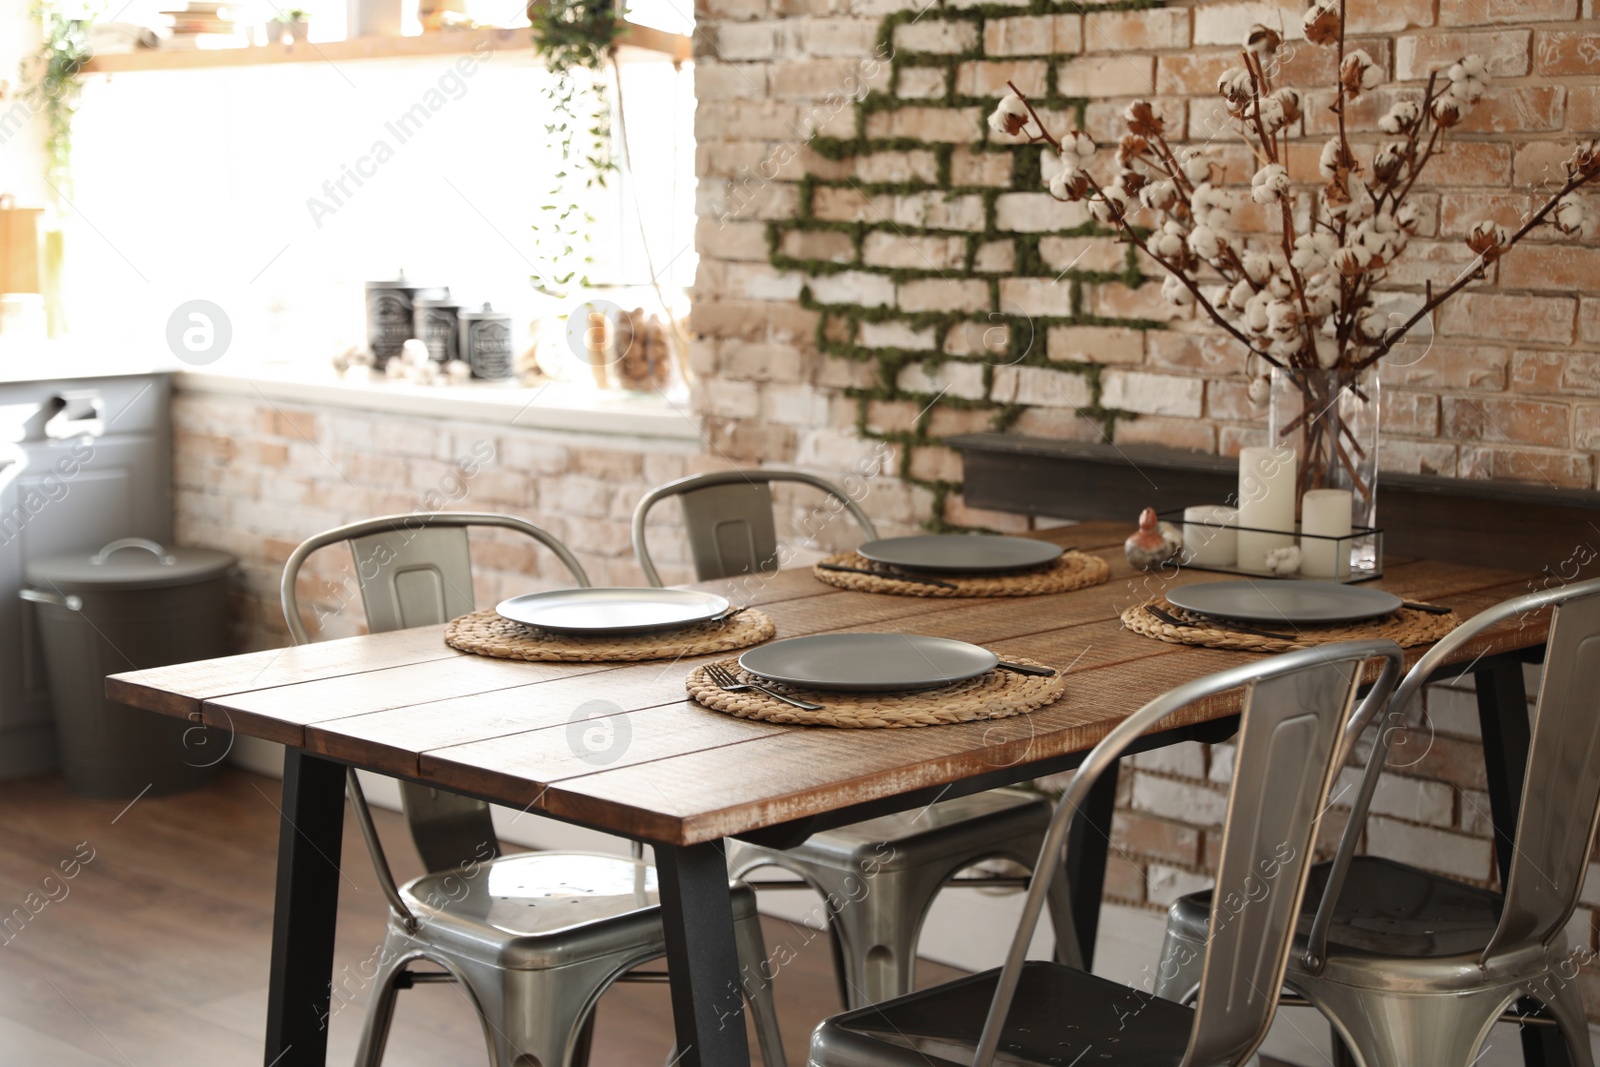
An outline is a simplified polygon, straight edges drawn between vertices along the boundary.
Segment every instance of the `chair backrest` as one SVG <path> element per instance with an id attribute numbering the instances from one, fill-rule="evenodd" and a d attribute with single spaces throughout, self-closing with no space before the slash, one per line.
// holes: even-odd
<path id="1" fill-rule="evenodd" d="M 1515 841 L 1501 918 L 1480 959 L 1548 942 L 1563 930 L 1576 906 L 1600 812 L 1600 719 L 1593 695 L 1600 691 L 1600 578 L 1510 599 L 1471 617 L 1434 645 L 1414 666 L 1391 698 L 1385 721 L 1398 723 L 1431 676 L 1494 626 L 1552 608 L 1544 672 L 1535 714 Z M 1322 967 L 1332 914 L 1353 857 L 1396 730 L 1380 729 L 1353 803 L 1351 816 L 1340 841 L 1308 941 L 1306 965 L 1314 971 Z"/>
<path id="2" fill-rule="evenodd" d="M 1245 688 L 1226 823 L 1216 878 L 1208 942 L 1193 1026 L 1182 1067 L 1241 1064 L 1264 1040 L 1276 1006 L 1327 791 L 1342 760 L 1374 712 L 1386 703 L 1404 661 L 1401 649 L 1389 640 L 1329 644 L 1246 664 L 1185 684 L 1157 698 L 1123 721 L 1087 755 L 1056 808 L 1024 905 L 1024 914 L 1003 969 L 974 1063 L 978 1067 L 990 1067 L 1050 880 L 1056 875 L 1072 820 L 1094 781 L 1145 731 L 1183 707 L 1235 688 Z M 1359 707 L 1351 711 L 1367 662 L 1382 658 L 1383 669 Z"/>
<path id="3" fill-rule="evenodd" d="M 648 552 L 645 533 L 647 515 L 656 503 L 674 495 L 680 499 L 697 579 L 704 581 L 776 569 L 778 545 L 770 482 L 797 482 L 815 487 L 827 495 L 830 502 L 849 512 L 868 540 L 877 539 L 876 529 L 862 508 L 844 490 L 822 478 L 798 471 L 751 469 L 713 472 L 679 479 L 652 490 L 642 498 L 633 515 L 632 536 L 635 554 L 651 586 L 663 584 Z M 803 536 L 813 535 L 817 530 L 801 530 Z"/>
<path id="4" fill-rule="evenodd" d="M 309 538 L 295 549 L 286 563 L 280 589 L 286 622 L 296 645 L 310 641 L 299 611 L 296 583 L 303 562 L 317 550 L 342 542 L 349 545 L 370 631 L 375 633 L 441 623 L 475 610 L 468 531 L 472 526 L 510 528 L 552 549 L 582 588 L 591 585 L 582 567 L 562 543 L 542 529 L 515 517 L 488 513 L 440 512 L 385 516 L 336 528 Z M 450 792 L 401 781 L 402 802 L 413 841 L 428 871 L 442 871 L 499 851 L 488 804 Z"/>

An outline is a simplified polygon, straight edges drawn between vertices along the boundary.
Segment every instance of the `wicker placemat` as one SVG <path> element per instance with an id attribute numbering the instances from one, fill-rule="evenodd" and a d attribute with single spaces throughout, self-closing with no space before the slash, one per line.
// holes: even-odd
<path id="1" fill-rule="evenodd" d="M 773 689 L 824 707 L 818 711 L 800 709 L 753 690 L 727 692 L 710 683 L 703 665 L 692 670 L 685 681 L 688 692 L 701 705 L 743 718 L 778 723 L 858 729 L 918 727 L 1006 718 L 1032 711 L 1060 699 L 1065 689 L 1065 675 L 1060 671 L 1049 677 L 1025 675 L 997 668 L 973 679 L 936 689 L 905 693 L 852 693 L 798 689 L 767 681 L 742 670 L 735 659 L 721 662 L 741 682 L 759 681 Z M 1012 656 L 1010 662 L 1039 666 L 1048 665 Z"/>
<path id="2" fill-rule="evenodd" d="M 1216 619 L 1196 614 L 1174 606 L 1163 597 L 1126 608 L 1120 615 L 1125 627 L 1134 632 L 1169 643 L 1254 652 L 1277 653 L 1342 641 L 1387 638 L 1406 648 L 1432 643 L 1452 631 L 1460 621 L 1454 614 L 1442 615 L 1406 608 L 1380 618 L 1352 624 L 1306 625 L 1245 623 L 1255 629 L 1299 635 L 1292 641 L 1222 628 Z M 1156 617 L 1147 609 L 1152 605 L 1188 625 L 1175 626 Z"/>
<path id="3" fill-rule="evenodd" d="M 919 582 L 900 580 L 884 575 L 831 571 L 814 565 L 813 574 L 818 580 L 831 585 L 856 591 L 922 597 L 1013 597 L 1060 593 L 1102 584 L 1109 578 L 1109 563 L 1097 556 L 1068 551 L 1050 564 L 1024 571 L 995 574 L 930 574 L 926 576 L 955 585 L 954 589 Z M 853 551 L 826 558 L 822 563 L 871 570 L 875 565 Z"/>
<path id="4" fill-rule="evenodd" d="M 747 609 L 723 622 L 712 622 L 671 630 L 646 633 L 584 637 L 549 633 L 502 617 L 492 610 L 484 610 L 460 617 L 447 624 L 445 639 L 450 646 L 466 652 L 496 658 L 532 661 L 582 662 L 621 662 L 696 656 L 747 647 L 771 639 L 777 631 L 771 617 L 756 609 Z"/>

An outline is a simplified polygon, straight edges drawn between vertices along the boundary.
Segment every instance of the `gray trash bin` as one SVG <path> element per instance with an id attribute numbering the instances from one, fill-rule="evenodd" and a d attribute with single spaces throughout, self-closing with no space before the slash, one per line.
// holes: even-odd
<path id="1" fill-rule="evenodd" d="M 40 559 L 28 564 L 22 598 L 34 602 L 56 722 L 59 753 L 68 790 L 79 795 L 107 798 L 174 792 L 199 786 L 216 775 L 230 742 L 227 732 L 109 701 L 104 694 L 106 675 L 229 654 L 227 576 L 236 558 L 221 551 L 185 548 L 168 549 L 150 540 L 132 538 L 113 542 L 94 555 L 80 553 Z"/>

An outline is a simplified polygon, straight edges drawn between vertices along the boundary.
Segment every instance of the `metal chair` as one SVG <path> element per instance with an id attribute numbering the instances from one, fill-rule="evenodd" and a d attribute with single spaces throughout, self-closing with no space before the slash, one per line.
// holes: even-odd
<path id="1" fill-rule="evenodd" d="M 679 479 L 653 489 L 642 498 L 632 517 L 632 538 L 635 554 L 649 584 L 660 588 L 663 584 L 649 554 L 646 538 L 646 517 L 658 501 L 677 496 L 683 509 L 697 579 L 703 581 L 777 569 L 778 546 L 770 482 L 802 483 L 817 489 L 849 513 L 869 541 L 877 538 L 875 527 L 860 505 L 840 488 L 820 477 L 797 471 L 746 469 L 713 472 Z M 801 530 L 807 537 L 817 531 Z"/>
<path id="2" fill-rule="evenodd" d="M 354 769 L 347 773 L 347 793 L 391 911 L 356 1060 L 358 1067 L 376 1067 L 381 1062 L 398 992 L 419 981 L 456 981 L 479 1013 L 492 1067 L 562 1067 L 587 1061 L 588 1031 L 599 996 L 615 981 L 662 979 L 662 974 L 627 974 L 640 963 L 666 955 L 654 868 L 640 860 L 640 845 L 631 859 L 597 854 L 540 852 L 501 857 L 488 803 L 409 782 L 399 782 L 408 827 L 429 874 L 397 886 Z M 517 530 L 552 550 L 582 588 L 591 584 L 581 566 L 559 539 L 522 519 L 489 513 L 434 513 L 382 517 L 329 530 L 300 544 L 285 564 L 280 599 L 295 644 L 310 640 L 299 611 L 296 580 L 304 560 L 321 548 L 345 541 L 351 548 L 369 627 L 374 632 L 441 623 L 474 609 L 468 527 L 485 526 Z M 753 891 L 738 885 L 733 894 L 736 940 L 744 973 L 759 975 L 766 955 Z M 759 980 L 743 982 L 765 1063 L 785 1064 L 770 985 Z M 408 967 L 421 959 L 438 965 L 444 972 L 411 972 Z"/>
<path id="3" fill-rule="evenodd" d="M 1217 1067 L 1247 1063 L 1265 1037 L 1272 1017 L 1328 786 L 1348 750 L 1399 675 L 1403 654 L 1396 644 L 1383 640 L 1326 645 L 1243 665 L 1178 687 L 1131 714 L 1088 754 L 1057 806 L 1004 967 L 825 1020 L 813 1034 L 809 1062 L 815 1067 L 987 1067 L 991 1064 L 1125 1064 L 1143 1067 Z M 1245 688 L 1234 775 L 1220 856 L 1210 944 L 1195 1007 L 1180 1005 L 1073 968 L 1024 959 L 1075 815 L 1096 779 L 1147 729 L 1189 704 L 1241 686 Z M 1366 662 L 1381 658 L 1384 666 L 1368 698 L 1351 711 Z"/>
<path id="4" fill-rule="evenodd" d="M 998 790 L 939 803 L 921 812 L 889 816 L 817 834 L 798 846 L 783 851 L 732 839 L 727 844 L 730 874 L 738 879 L 763 866 L 778 866 L 796 875 L 828 900 L 851 900 L 866 886 L 863 899 L 830 915 L 840 996 L 847 1007 L 858 1007 L 909 992 L 914 987 L 917 940 L 933 899 L 946 883 L 991 887 L 1026 884 L 1026 880 L 986 875 L 954 880 L 958 872 L 987 860 L 1007 859 L 1027 867 L 1037 853 L 1050 819 L 1050 805 L 1043 797 L 1015 790 Z M 868 541 L 878 536 L 869 518 L 843 489 L 819 477 L 799 472 L 755 469 L 722 471 L 677 480 L 654 489 L 641 500 L 633 515 L 633 543 L 639 563 L 651 585 L 662 585 L 646 546 L 646 519 L 654 505 L 672 496 L 680 499 L 698 580 L 711 580 L 768 570 L 777 565 L 777 539 L 769 481 L 799 482 L 816 488 L 853 517 Z M 1065 888 L 1049 895 L 1062 962 L 1078 960 Z"/>
<path id="5" fill-rule="evenodd" d="M 1554 608 L 1506 891 L 1501 895 L 1389 860 L 1354 855 L 1389 749 L 1393 730 L 1380 730 L 1333 861 L 1315 867 L 1285 985 L 1324 1013 L 1348 1051 L 1362 1067 L 1467 1067 L 1496 1020 L 1521 1021 L 1509 1007 L 1525 996 L 1543 1003 L 1561 1030 L 1575 1065 L 1593 1067 L 1582 997 L 1576 983 L 1577 957 L 1566 949 L 1564 931 L 1577 903 L 1600 810 L 1600 716 L 1595 715 L 1594 694 L 1600 690 L 1600 579 L 1507 600 L 1465 621 L 1419 660 L 1391 699 L 1387 720 L 1397 723 L 1432 673 L 1491 627 L 1542 609 Z M 1208 894 L 1193 894 L 1174 903 L 1168 913 L 1167 951 L 1204 951 Z M 1158 994 L 1182 1000 L 1198 980 L 1193 964 L 1164 975 Z"/>

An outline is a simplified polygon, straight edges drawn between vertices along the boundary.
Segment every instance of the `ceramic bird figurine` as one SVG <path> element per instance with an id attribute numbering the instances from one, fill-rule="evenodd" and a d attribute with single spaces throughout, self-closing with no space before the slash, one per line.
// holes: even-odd
<path id="1" fill-rule="evenodd" d="M 1156 510 L 1147 507 L 1140 515 L 1138 532 L 1129 537 L 1125 543 L 1125 553 L 1129 563 L 1142 570 L 1152 570 L 1175 558 L 1183 549 L 1183 537 L 1172 523 L 1158 522 Z"/>

